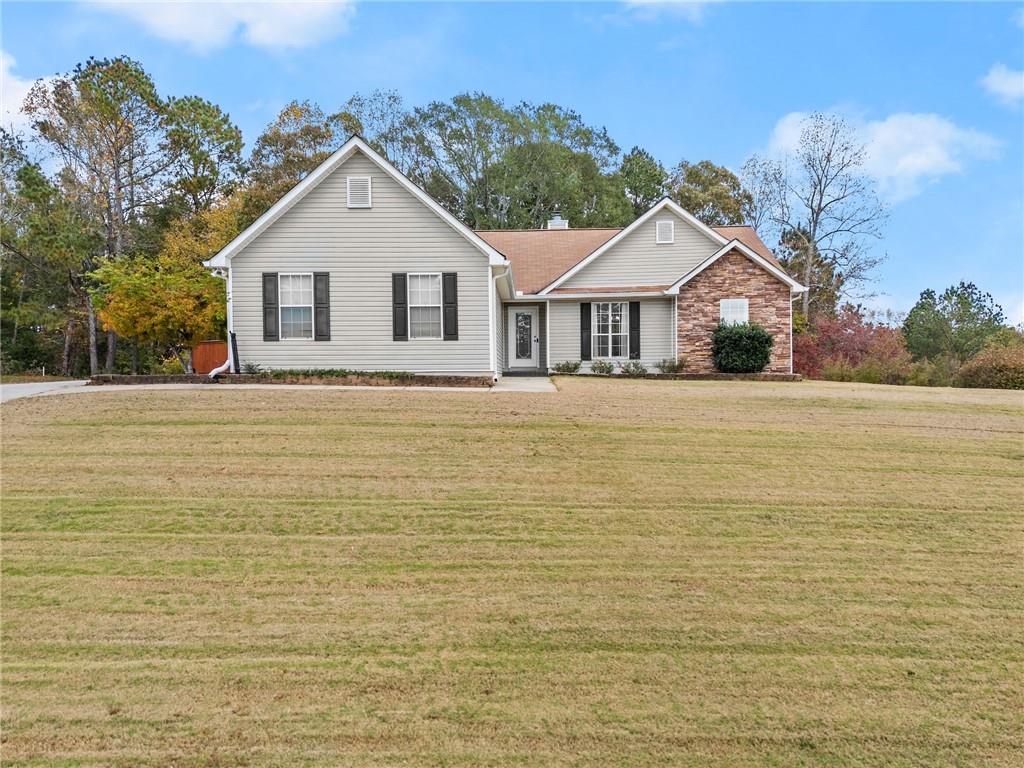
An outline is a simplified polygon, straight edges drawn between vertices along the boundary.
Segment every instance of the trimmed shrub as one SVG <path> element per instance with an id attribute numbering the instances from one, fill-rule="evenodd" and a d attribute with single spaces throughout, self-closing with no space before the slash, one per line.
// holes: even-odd
<path id="1" fill-rule="evenodd" d="M 615 365 L 611 361 L 605 360 L 596 360 L 591 363 L 590 368 L 592 373 L 608 375 L 614 373 L 615 369 Z"/>
<path id="2" fill-rule="evenodd" d="M 655 366 L 661 373 L 668 374 L 680 373 L 685 367 L 685 361 L 681 359 L 664 359 L 655 364 Z"/>
<path id="3" fill-rule="evenodd" d="M 1024 345 L 1012 346 L 990 345 L 960 367 L 957 378 L 958 384 L 963 387 L 1005 389 L 1024 389 Z"/>
<path id="4" fill-rule="evenodd" d="M 715 331 L 713 337 L 713 357 L 716 368 L 724 373 L 759 373 L 768 365 L 774 337 L 758 324 L 720 324 Z"/>
<path id="5" fill-rule="evenodd" d="M 631 360 L 620 364 L 621 373 L 628 377 L 643 377 L 648 373 L 648 369 L 638 360 Z"/>
<path id="6" fill-rule="evenodd" d="M 563 361 L 557 363 L 552 366 L 552 370 L 556 373 L 567 374 L 571 374 L 578 373 L 581 367 L 581 361 Z"/>
<path id="7" fill-rule="evenodd" d="M 270 371 L 270 376 L 274 379 L 301 378 L 335 378 L 364 377 L 380 379 L 411 379 L 414 375 L 408 372 L 400 371 L 365 371 L 327 368 L 329 369 L 281 369 Z"/>

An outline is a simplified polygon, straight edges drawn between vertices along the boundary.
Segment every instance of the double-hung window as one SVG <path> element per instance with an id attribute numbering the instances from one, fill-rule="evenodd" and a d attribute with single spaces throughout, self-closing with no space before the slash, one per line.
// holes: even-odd
<path id="1" fill-rule="evenodd" d="M 613 358 L 626 357 L 628 353 L 628 304 L 624 302 L 600 302 L 594 303 L 593 344 L 594 356 L 598 358 Z"/>
<path id="2" fill-rule="evenodd" d="M 442 291 L 440 274 L 408 274 L 409 335 L 410 339 L 442 339 Z"/>
<path id="3" fill-rule="evenodd" d="M 280 339 L 313 339 L 313 274 L 279 274 Z"/>
<path id="4" fill-rule="evenodd" d="M 748 299 L 744 298 L 720 299 L 720 320 L 722 324 L 730 325 L 747 323 L 749 319 L 749 310 Z"/>

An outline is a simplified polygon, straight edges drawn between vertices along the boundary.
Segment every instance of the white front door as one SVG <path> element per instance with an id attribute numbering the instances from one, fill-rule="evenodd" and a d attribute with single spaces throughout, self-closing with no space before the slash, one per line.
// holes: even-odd
<path id="1" fill-rule="evenodd" d="M 538 312 L 536 307 L 518 307 L 513 305 L 508 308 L 508 334 L 507 351 L 510 368 L 539 368 L 539 341 Z"/>

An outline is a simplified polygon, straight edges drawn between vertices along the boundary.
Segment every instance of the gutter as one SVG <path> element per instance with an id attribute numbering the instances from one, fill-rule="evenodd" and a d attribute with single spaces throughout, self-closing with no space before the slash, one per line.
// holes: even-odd
<path id="1" fill-rule="evenodd" d="M 222 272 L 220 268 L 213 271 L 214 276 L 219 277 L 226 280 L 226 304 L 227 316 L 226 320 L 227 334 L 227 358 L 224 364 L 210 371 L 208 375 L 212 380 L 222 373 L 231 370 L 235 362 L 234 359 L 232 339 L 233 331 L 232 300 L 232 277 L 230 267 L 226 267 Z"/>

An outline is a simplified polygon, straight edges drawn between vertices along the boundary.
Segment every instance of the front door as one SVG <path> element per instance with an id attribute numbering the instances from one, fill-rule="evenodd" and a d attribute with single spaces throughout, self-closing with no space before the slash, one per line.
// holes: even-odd
<path id="1" fill-rule="evenodd" d="M 536 307 L 518 307 L 514 305 L 508 308 L 508 355 L 510 368 L 539 368 L 539 341 L 538 312 Z"/>

